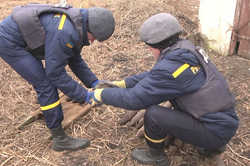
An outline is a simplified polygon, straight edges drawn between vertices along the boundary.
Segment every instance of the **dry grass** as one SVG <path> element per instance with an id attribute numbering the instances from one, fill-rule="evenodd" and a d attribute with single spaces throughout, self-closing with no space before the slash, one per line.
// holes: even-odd
<path id="1" fill-rule="evenodd" d="M 70 135 L 77 137 L 85 137 L 92 140 L 91 145 L 89 148 L 75 152 L 55 152 L 50 149 L 50 140 L 47 140 L 49 133 L 43 120 L 36 121 L 20 132 L 14 128 L 30 113 L 40 106 L 35 103 L 36 99 L 36 95 L 31 86 L 24 80 L 5 63 L 0 58 L 0 133 L 0 166 L 15 165 L 19 166 L 22 165 L 28 166 L 33 165 L 45 166 L 50 165 L 73 166 L 139 166 L 139 164 L 131 160 L 130 153 L 133 148 L 139 146 L 145 146 L 144 140 L 135 137 L 136 129 L 132 127 L 122 126 L 118 126 L 118 120 L 126 110 L 117 108 L 104 106 L 94 109 L 87 115 L 81 118 L 72 124 L 67 131 Z M 90 1 L 70 0 L 69 2 L 76 7 L 97 6 L 106 7 L 113 11 L 117 24 L 115 32 L 111 39 L 103 43 L 96 42 L 90 47 L 84 48 L 82 52 L 83 57 L 100 79 L 113 80 L 119 80 L 126 76 L 150 69 L 153 64 L 153 59 L 145 45 L 139 41 L 137 31 L 142 22 L 147 19 L 150 15 L 161 12 L 169 12 L 175 15 L 180 21 L 186 30 L 185 36 L 198 32 L 197 16 L 194 11 L 190 12 L 188 7 L 181 8 L 181 5 L 174 5 L 181 2 L 174 0 L 137 0 L 133 1 L 125 0 L 102 0 Z M 249 127 L 249 123 L 245 123 L 237 134 L 236 139 L 230 143 L 230 148 L 226 151 L 224 159 L 227 166 L 246 166 L 249 161 L 249 142 L 250 138 Z M 166 151 L 170 157 L 172 166 L 198 166 L 207 165 L 207 160 L 200 157 L 192 146 L 176 142 L 177 146 L 172 146 Z M 17 0 L 6 1 L 2 0 L 0 6 L 2 15 L 1 20 L 8 15 L 13 7 L 17 5 L 24 4 L 32 1 L 26 0 L 21 1 Z M 247 103 L 242 103 L 247 105 L 247 109 L 244 116 L 244 122 L 249 121 L 249 89 L 245 95 Z M 59 1 L 53 0 L 36 0 L 31 2 L 54 3 Z M 198 35 L 192 38 L 197 43 L 203 42 Z"/>

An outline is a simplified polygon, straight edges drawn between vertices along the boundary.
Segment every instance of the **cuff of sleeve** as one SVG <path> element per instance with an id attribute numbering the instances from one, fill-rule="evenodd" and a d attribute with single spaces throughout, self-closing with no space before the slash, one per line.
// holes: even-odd
<path id="1" fill-rule="evenodd" d="M 121 88 L 126 88 L 126 84 L 125 80 L 120 80 L 122 81 L 112 81 L 112 83 Z"/>
<path id="2" fill-rule="evenodd" d="M 94 88 L 99 82 L 99 80 L 96 80 L 91 84 L 91 88 Z"/>
<path id="3" fill-rule="evenodd" d="M 102 102 L 102 98 L 101 95 L 104 89 L 97 89 L 94 91 L 94 95 L 95 99 L 99 102 Z"/>

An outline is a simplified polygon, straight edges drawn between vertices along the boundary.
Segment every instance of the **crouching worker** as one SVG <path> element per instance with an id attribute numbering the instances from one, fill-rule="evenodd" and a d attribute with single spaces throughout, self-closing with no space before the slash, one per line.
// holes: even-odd
<path id="1" fill-rule="evenodd" d="M 16 7 L 11 15 L 5 19 L 0 24 L 0 57 L 6 62 L 18 73 L 33 86 L 37 93 L 38 98 L 47 126 L 50 130 L 53 138 L 52 148 L 57 151 L 68 150 L 75 150 L 87 147 L 91 142 L 87 139 L 76 139 L 66 135 L 61 125 L 63 118 L 63 114 L 62 109 L 58 95 L 58 90 L 60 90 L 69 97 L 80 103 L 88 102 L 90 98 L 86 89 L 68 75 L 64 67 L 68 65 L 76 76 L 81 80 L 86 87 L 91 88 L 95 86 L 99 81 L 95 74 L 91 70 L 82 58 L 80 54 L 83 46 L 87 46 L 95 40 L 102 41 L 106 40 L 114 33 L 115 23 L 112 13 L 107 9 L 95 7 L 87 9 L 82 9 L 67 7 L 62 8 L 50 5 L 32 4 L 29 5 Z M 45 65 L 44 67 L 41 60 L 45 60 Z"/>
<path id="2" fill-rule="evenodd" d="M 149 72 L 145 72 L 137 75 L 131 76 L 120 82 L 114 82 L 117 86 L 126 88 L 111 88 L 97 89 L 92 93 L 93 102 L 101 102 L 105 104 L 132 110 L 147 109 L 144 116 L 145 138 L 149 149 L 135 149 L 132 153 L 132 158 L 143 164 L 169 165 L 167 157 L 164 151 L 164 143 L 166 136 L 171 135 L 185 142 L 196 146 L 211 154 L 220 152 L 234 135 L 238 127 L 238 120 L 234 106 L 234 99 L 222 74 L 218 72 L 214 65 L 201 49 L 193 45 L 190 41 L 179 38 L 182 29 L 176 18 L 167 13 L 161 13 L 153 16 L 144 22 L 140 29 L 140 37 L 148 46 L 155 58 L 156 62 L 154 66 Z M 171 102 L 174 108 L 172 109 L 157 105 L 168 100 Z"/>

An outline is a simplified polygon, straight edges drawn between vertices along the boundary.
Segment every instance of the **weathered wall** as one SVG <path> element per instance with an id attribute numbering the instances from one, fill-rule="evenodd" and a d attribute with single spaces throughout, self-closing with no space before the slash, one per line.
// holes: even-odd
<path id="1" fill-rule="evenodd" d="M 250 18 L 249 20 L 250 14 L 250 0 L 238 0 L 237 2 L 235 15 L 233 32 L 230 45 L 229 55 L 238 55 L 248 59 L 250 59 Z"/>
<path id="2" fill-rule="evenodd" d="M 200 22 L 200 29 L 202 33 L 203 34 L 208 37 L 210 46 L 217 51 L 222 54 L 227 54 L 229 49 L 232 31 L 232 28 L 234 20 L 235 11 L 237 0 L 200 0 L 199 16 Z"/>

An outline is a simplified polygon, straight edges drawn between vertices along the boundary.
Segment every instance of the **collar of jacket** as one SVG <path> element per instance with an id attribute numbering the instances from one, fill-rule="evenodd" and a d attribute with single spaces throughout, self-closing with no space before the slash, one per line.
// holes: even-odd
<path id="1" fill-rule="evenodd" d="M 177 48 L 176 47 L 180 44 L 178 43 L 182 42 L 181 38 L 179 41 L 178 41 L 173 45 L 162 50 L 160 55 L 158 59 L 159 60 L 163 59 L 168 52 L 173 50 Z"/>
<path id="2" fill-rule="evenodd" d="M 83 36 L 82 46 L 86 46 L 90 45 L 87 35 L 87 31 L 88 19 L 88 10 L 84 9 L 81 9 L 81 11 L 83 22 L 82 26 Z"/>
<path id="3" fill-rule="evenodd" d="M 160 62 L 161 60 L 165 59 L 173 61 L 177 61 L 183 63 L 188 63 L 191 65 L 199 65 L 199 60 L 193 54 L 191 50 L 195 51 L 195 46 L 188 40 L 182 39 L 184 40 L 180 40 L 175 44 L 170 47 L 168 47 L 161 51 L 161 53 L 156 63 Z"/>
<path id="4" fill-rule="evenodd" d="M 157 60 L 156 63 L 157 63 L 163 59 L 164 59 L 165 55 L 166 57 L 167 51 L 168 53 L 171 49 L 171 47 L 166 47 L 168 48 L 163 49 L 160 54 L 160 55 Z"/>

